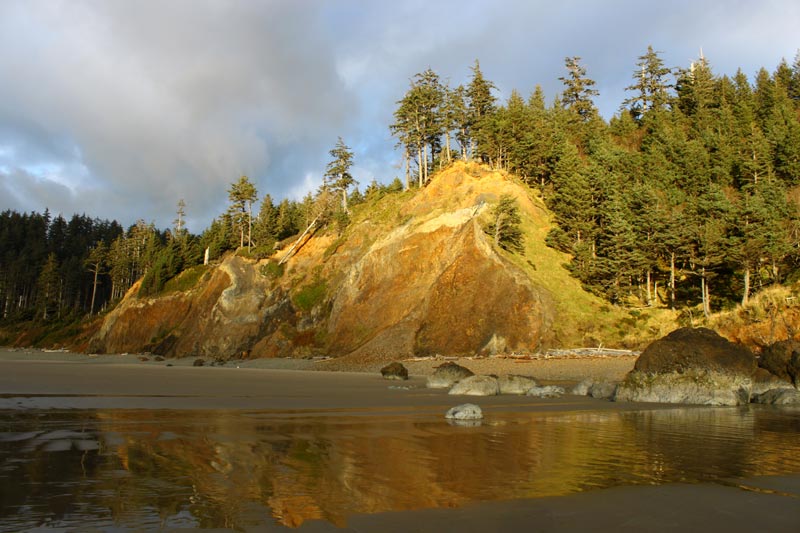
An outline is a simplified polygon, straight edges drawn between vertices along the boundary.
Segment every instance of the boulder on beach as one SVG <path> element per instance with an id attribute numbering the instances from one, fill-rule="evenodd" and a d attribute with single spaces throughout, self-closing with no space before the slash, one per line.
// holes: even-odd
<path id="1" fill-rule="evenodd" d="M 205 360 L 201 358 L 200 358 L 193 360 L 193 366 L 197 367 L 201 367 L 205 365 Z"/>
<path id="2" fill-rule="evenodd" d="M 502 375 L 498 378 L 498 382 L 500 394 L 509 394 L 524 395 L 529 390 L 538 385 L 534 378 L 528 376 L 516 375 Z"/>
<path id="3" fill-rule="evenodd" d="M 571 391 L 572 394 L 582 396 L 589 396 L 598 399 L 609 399 L 613 397 L 616 390 L 617 384 L 605 379 L 586 378 L 575 386 Z"/>
<path id="4" fill-rule="evenodd" d="M 405 366 L 398 362 L 393 362 L 383 367 L 380 371 L 384 379 L 393 380 L 408 380 L 408 371 Z"/>
<path id="5" fill-rule="evenodd" d="M 770 390 L 785 388 L 794 389 L 794 388 L 791 382 L 783 379 L 768 371 L 767 369 L 758 367 L 753 375 L 751 395 L 754 396 L 758 395 Z"/>
<path id="6" fill-rule="evenodd" d="M 636 361 L 634 368 L 618 386 L 613 399 L 617 401 L 628 401 L 712 405 L 739 405 L 749 403 L 752 385 L 752 377 L 756 368 L 756 358 L 747 348 L 728 341 L 712 330 L 705 328 L 681 328 L 650 344 Z"/>
<path id="7" fill-rule="evenodd" d="M 446 362 L 434 369 L 433 374 L 427 378 L 427 388 L 448 388 L 463 379 L 475 375 L 472 371 L 462 366 L 452 362 Z"/>
<path id="8" fill-rule="evenodd" d="M 453 395 L 488 396 L 498 395 L 500 391 L 498 379 L 493 376 L 478 375 L 475 375 L 464 378 L 453 385 L 448 394 Z"/>
<path id="9" fill-rule="evenodd" d="M 800 391 L 793 388 L 777 388 L 753 396 L 752 402 L 755 403 L 771 405 L 800 405 Z"/>
<path id="10" fill-rule="evenodd" d="M 732 343 L 714 331 L 707 328 L 693 328 L 685 327 L 673 331 L 663 338 L 655 341 L 646 348 L 635 363 L 634 370 L 654 374 L 679 373 L 691 370 L 704 370 L 748 376 L 752 375 L 757 366 L 755 357 L 748 348 Z"/>
<path id="11" fill-rule="evenodd" d="M 479 420 L 483 418 L 482 409 L 477 405 L 468 403 L 456 406 L 448 410 L 445 416 L 447 419 L 462 420 Z"/>
<path id="12" fill-rule="evenodd" d="M 633 370 L 617 388 L 613 400 L 618 401 L 663 403 L 723 406 L 743 405 L 749 403 L 752 384 L 752 380 L 748 377 L 734 374 L 697 370 L 680 373 L 674 372 L 659 374 L 650 374 Z"/>
<path id="13" fill-rule="evenodd" d="M 553 385 L 548 385 L 546 386 L 539 386 L 529 389 L 526 393 L 527 396 L 535 397 L 540 398 L 555 398 L 562 397 L 566 390 L 562 387 Z"/>
<path id="14" fill-rule="evenodd" d="M 772 344 L 764 348 L 758 360 L 758 366 L 768 371 L 772 374 L 785 381 L 797 383 L 799 370 L 797 358 L 800 353 L 800 342 L 793 340 L 784 340 Z"/>

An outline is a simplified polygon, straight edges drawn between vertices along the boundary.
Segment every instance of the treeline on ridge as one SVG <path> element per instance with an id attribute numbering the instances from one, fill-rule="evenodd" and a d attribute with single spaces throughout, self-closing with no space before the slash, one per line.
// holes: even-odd
<path id="1" fill-rule="evenodd" d="M 590 290 L 615 303 L 636 305 L 701 306 L 704 314 L 739 301 L 746 303 L 753 290 L 795 279 L 800 263 L 800 227 L 797 213 L 800 179 L 800 54 L 791 67 L 783 60 L 772 74 L 760 68 L 753 82 L 740 70 L 732 77 L 715 75 L 708 60 L 701 56 L 687 68 L 668 68 L 650 46 L 636 63 L 628 93 L 617 114 L 608 122 L 601 117 L 593 99 L 599 94 L 579 57 L 566 57 L 562 93 L 548 106 L 538 85 L 526 100 L 515 89 L 504 104 L 499 104 L 476 61 L 469 84 L 451 88 L 431 68 L 414 76 L 394 115 L 392 129 L 404 154 L 407 187 L 412 180 L 424 185 L 431 170 L 458 158 L 476 160 L 519 176 L 541 194 L 558 223 L 548 236 L 549 245 L 571 255 L 568 269 Z"/>
<path id="2" fill-rule="evenodd" d="M 426 185 L 435 171 L 457 160 L 476 161 L 517 175 L 543 198 L 557 222 L 547 237 L 549 245 L 570 255 L 567 267 L 588 289 L 616 304 L 701 308 L 704 313 L 746 300 L 757 289 L 794 280 L 800 270 L 798 207 L 800 180 L 800 56 L 790 65 L 783 60 L 772 74 L 762 67 L 751 81 L 741 70 L 732 77 L 716 75 L 703 56 L 686 68 L 668 68 L 650 46 L 635 66 L 627 98 L 610 122 L 601 117 L 595 104 L 596 86 L 578 57 L 566 57 L 562 92 L 548 105 L 538 85 L 526 99 L 515 89 L 503 104 L 497 101 L 495 84 L 485 78 L 476 60 L 468 84 L 451 87 L 430 69 L 414 76 L 397 106 L 390 129 L 403 155 L 403 177 L 386 186 L 373 182 L 361 193 L 350 171 L 355 156 L 340 138 L 332 150 L 323 185 L 301 201 L 261 199 L 250 180 L 243 176 L 228 189 L 230 207 L 197 236 L 185 230 L 185 203 L 178 202 L 174 227 L 163 231 L 141 220 L 126 230 L 117 223 L 75 215 L 69 221 L 49 214 L 0 213 L 0 321 L 51 320 L 97 312 L 118 299 L 142 276 L 141 295 L 158 294 L 181 270 L 201 266 L 206 248 L 213 260 L 232 250 L 257 258 L 271 256 L 277 243 L 287 242 L 314 223 L 345 231 L 353 206 L 389 193 Z M 523 252 L 518 244 L 503 248 Z"/>

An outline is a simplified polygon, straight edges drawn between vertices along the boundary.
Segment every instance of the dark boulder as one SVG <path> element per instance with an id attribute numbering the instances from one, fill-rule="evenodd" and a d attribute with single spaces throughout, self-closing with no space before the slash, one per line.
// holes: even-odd
<path id="1" fill-rule="evenodd" d="M 380 371 L 384 379 L 395 380 L 408 380 L 408 371 L 405 366 L 398 362 L 393 362 L 383 367 Z"/>
<path id="2" fill-rule="evenodd" d="M 758 360 L 758 366 L 768 371 L 772 374 L 788 382 L 793 380 L 793 376 L 789 372 L 793 355 L 800 352 L 800 342 L 792 340 L 787 340 L 774 343 L 764 348 Z"/>
<path id="3" fill-rule="evenodd" d="M 800 405 L 800 391 L 793 388 L 780 388 L 767 391 L 753 397 L 752 402 L 755 403 L 771 405 Z"/>
<path id="4" fill-rule="evenodd" d="M 205 363 L 204 359 L 200 358 L 196 359 L 195 359 L 193 363 L 193 366 L 197 367 L 201 367 L 205 365 Z"/>
<path id="5" fill-rule="evenodd" d="M 795 387 L 800 388 L 800 353 L 794 352 L 788 366 L 788 372 L 790 376 Z"/>
<path id="6" fill-rule="evenodd" d="M 763 368 L 759 367 L 754 373 L 752 378 L 753 386 L 751 391 L 754 396 L 773 389 L 786 388 L 792 388 L 791 382 L 775 375 Z"/>
<path id="7" fill-rule="evenodd" d="M 651 374 L 682 373 L 692 370 L 719 372 L 751 377 L 757 365 L 754 355 L 745 347 L 733 343 L 708 328 L 681 328 L 672 332 L 665 337 L 650 344 L 636 361 L 634 370 Z"/>
<path id="8" fill-rule="evenodd" d="M 707 328 L 681 328 L 650 344 L 636 361 L 634 368 L 618 386 L 613 397 L 616 401 L 624 401 L 716 405 L 740 405 L 749 403 L 753 384 L 754 373 L 757 367 L 755 357 L 747 348 L 734 344 Z"/>

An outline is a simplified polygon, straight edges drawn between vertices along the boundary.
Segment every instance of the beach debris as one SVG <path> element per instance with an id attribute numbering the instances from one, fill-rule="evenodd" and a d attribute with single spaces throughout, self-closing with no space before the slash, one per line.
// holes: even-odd
<path id="1" fill-rule="evenodd" d="M 389 390 L 411 390 L 417 387 L 413 386 L 401 386 L 393 385 L 388 387 Z"/>
<path id="2" fill-rule="evenodd" d="M 472 371 L 456 363 L 448 361 L 435 368 L 433 374 L 427 378 L 427 388 L 448 388 L 463 379 L 475 375 Z"/>
<path id="3" fill-rule="evenodd" d="M 146 362 L 150 361 L 150 358 L 146 356 L 139 356 L 138 359 L 141 362 Z"/>
<path id="4" fill-rule="evenodd" d="M 640 351 L 621 349 L 615 349 L 600 347 L 557 349 L 551 349 L 544 352 L 531 353 L 527 352 L 521 352 L 501 353 L 489 356 L 492 358 L 511 359 L 520 362 L 536 360 L 561 359 L 611 358 L 618 357 L 631 357 L 641 355 Z"/>
<path id="5" fill-rule="evenodd" d="M 200 358 L 196 359 L 195 359 L 193 363 L 193 366 L 197 367 L 201 367 L 205 365 L 205 363 L 204 359 Z"/>
<path id="6" fill-rule="evenodd" d="M 398 362 L 393 362 L 381 368 L 380 372 L 384 379 L 391 380 L 408 380 L 408 371 L 405 366 Z"/>
<path id="7" fill-rule="evenodd" d="M 162 362 L 166 359 L 162 356 L 156 356 L 154 359 L 154 361 L 158 362 Z"/>
<path id="8" fill-rule="evenodd" d="M 559 398 L 565 393 L 565 389 L 563 387 L 552 385 L 545 386 L 539 386 L 533 387 L 526 392 L 527 397 L 528 396 L 540 398 Z"/>
<path id="9" fill-rule="evenodd" d="M 510 374 L 512 375 L 501 375 L 498 379 L 500 394 L 511 394 L 522 395 L 532 388 L 538 385 L 535 379 L 529 376 L 517 375 Z"/>
<path id="10" fill-rule="evenodd" d="M 456 420 L 479 420 L 483 418 L 482 410 L 478 405 L 467 403 L 450 408 L 445 415 L 445 418 Z"/>
<path id="11" fill-rule="evenodd" d="M 484 375 L 474 375 L 465 378 L 455 383 L 447 394 L 454 395 L 487 396 L 498 395 L 500 391 L 497 377 Z"/>

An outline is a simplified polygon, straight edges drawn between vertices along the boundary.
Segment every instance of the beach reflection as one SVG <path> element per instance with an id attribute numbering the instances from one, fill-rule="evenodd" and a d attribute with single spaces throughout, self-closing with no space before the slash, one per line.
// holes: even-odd
<path id="1" fill-rule="evenodd" d="M 294 527 L 312 519 L 322 519 L 343 527 L 351 514 L 456 506 L 478 501 L 563 495 L 611 486 L 679 482 L 719 482 L 738 477 L 771 474 L 800 474 L 800 412 L 787 410 L 718 408 L 692 408 L 629 412 L 612 411 L 565 413 L 489 413 L 481 426 L 456 427 L 435 414 L 305 414 L 229 411 L 7 411 L 0 414 L 0 530 L 21 530 L 44 525 L 63 528 L 113 525 L 136 529 L 183 527 L 225 527 L 238 529 L 272 523 Z"/>

